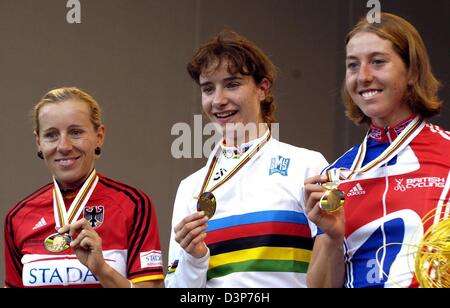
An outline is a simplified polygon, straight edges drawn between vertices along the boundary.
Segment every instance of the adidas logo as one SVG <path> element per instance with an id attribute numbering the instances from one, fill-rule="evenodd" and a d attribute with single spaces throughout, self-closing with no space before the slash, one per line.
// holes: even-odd
<path id="1" fill-rule="evenodd" d="M 366 193 L 366 192 L 362 187 L 360 183 L 359 183 L 353 187 L 349 192 L 347 195 L 348 197 L 360 195 L 365 195 Z"/>
<path id="2" fill-rule="evenodd" d="M 44 226 L 48 224 L 47 223 L 43 217 L 39 220 L 39 222 L 31 229 L 34 230 L 35 230 Z"/>

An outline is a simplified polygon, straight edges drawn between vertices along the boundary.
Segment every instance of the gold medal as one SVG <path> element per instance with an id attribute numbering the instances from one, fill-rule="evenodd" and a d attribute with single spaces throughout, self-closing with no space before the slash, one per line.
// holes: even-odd
<path id="1" fill-rule="evenodd" d="M 323 187 L 327 190 L 334 190 L 338 189 L 339 184 L 340 183 L 336 181 L 334 182 L 327 182 L 322 184 L 322 188 Z"/>
<path id="2" fill-rule="evenodd" d="M 44 247 L 50 252 L 56 252 L 56 253 L 65 251 L 66 250 L 71 246 L 69 245 L 72 240 L 71 236 L 68 234 L 62 234 L 56 233 L 47 237 L 44 241 Z"/>
<path id="3" fill-rule="evenodd" d="M 99 178 L 94 168 L 75 197 L 75 198 L 67 211 L 63 196 L 55 177 L 53 177 L 54 182 L 53 197 L 53 206 L 55 222 L 55 229 L 58 230 L 63 226 L 65 226 L 75 222 L 82 213 L 85 206 L 93 192 L 98 182 Z M 47 251 L 58 253 L 67 250 L 72 239 L 69 234 L 63 234 L 55 233 L 48 236 L 44 241 L 44 246 Z"/>
<path id="4" fill-rule="evenodd" d="M 216 199 L 214 195 L 210 192 L 204 192 L 199 198 L 197 204 L 197 211 L 204 211 L 206 216 L 210 219 L 212 218 L 216 210 Z"/>
<path id="5" fill-rule="evenodd" d="M 237 163 L 231 171 L 221 179 L 214 184 L 213 186 L 208 188 L 208 184 L 211 179 L 219 159 L 220 155 L 213 155 L 207 171 L 206 176 L 199 193 L 199 197 L 195 196 L 194 195 L 194 199 L 197 199 L 197 211 L 204 211 L 206 216 L 207 216 L 211 219 L 215 213 L 216 209 L 216 199 L 212 192 L 221 186 L 225 183 L 248 163 L 251 159 L 255 157 L 255 154 L 259 152 L 262 147 L 270 140 L 271 136 L 270 130 L 267 130 L 265 134 L 261 139 L 258 144 L 251 146 L 245 154 L 236 158 Z M 215 150 L 218 151 L 219 147 Z"/>
<path id="6" fill-rule="evenodd" d="M 344 205 L 345 201 L 345 193 L 342 191 L 338 189 L 339 183 L 340 182 L 328 182 L 321 185 L 326 189 L 325 193 L 320 200 L 320 208 L 325 211 L 329 212 L 333 212 L 338 210 L 339 209 Z"/>
<path id="7" fill-rule="evenodd" d="M 411 120 L 401 133 L 380 155 L 363 166 L 366 157 L 368 140 L 370 131 L 366 135 L 365 139 L 359 148 L 355 160 L 353 161 L 351 169 L 339 168 L 332 168 L 327 170 L 326 174 L 329 182 L 322 184 L 326 191 L 319 202 L 321 209 L 328 212 L 332 212 L 336 211 L 344 205 L 346 193 L 338 189 L 339 185 L 343 182 L 348 182 L 354 180 L 358 174 L 362 174 L 371 172 L 384 165 L 406 148 L 411 141 L 417 136 L 425 125 L 424 121 L 418 116 L 412 120 Z"/>

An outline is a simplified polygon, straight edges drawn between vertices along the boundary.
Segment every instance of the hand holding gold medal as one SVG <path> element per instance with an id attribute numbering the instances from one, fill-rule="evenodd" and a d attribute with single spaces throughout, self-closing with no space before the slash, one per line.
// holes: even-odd
<path id="1" fill-rule="evenodd" d="M 328 182 L 321 184 L 324 189 L 326 190 L 324 194 L 320 199 L 319 204 L 321 209 L 327 212 L 334 212 L 340 209 L 344 205 L 345 201 L 345 193 L 338 188 L 340 183 L 340 169 L 332 169 L 327 172 Z"/>
<path id="2" fill-rule="evenodd" d="M 338 189 L 339 182 L 328 182 L 321 185 L 326 189 L 325 194 L 321 197 L 319 205 L 321 209 L 327 212 L 334 212 L 340 209 L 344 205 L 345 201 L 345 193 Z"/>
<path id="3" fill-rule="evenodd" d="M 270 130 L 267 130 L 264 136 L 259 142 L 254 144 L 242 155 L 236 158 L 234 167 L 224 176 L 219 180 L 214 182 L 209 185 L 217 166 L 220 155 L 213 155 L 211 160 L 207 169 L 206 175 L 198 195 L 192 197 L 197 200 L 196 208 L 196 212 L 185 217 L 174 227 L 175 241 L 188 253 L 196 258 L 200 258 L 206 255 L 208 249 L 204 241 L 207 235 L 208 221 L 215 215 L 217 207 L 217 200 L 213 193 L 216 189 L 220 187 L 230 179 L 250 161 L 255 155 L 271 138 Z M 216 151 L 220 151 L 220 147 L 217 147 Z M 205 214 L 198 214 L 202 212 Z"/>
<path id="4" fill-rule="evenodd" d="M 54 216 L 55 218 L 56 230 L 64 226 L 69 225 L 77 220 L 80 216 L 86 204 L 94 190 L 98 182 L 98 177 L 94 168 L 77 194 L 67 212 L 61 191 L 55 177 L 53 179 L 54 181 L 53 198 Z M 55 253 L 63 252 L 69 248 L 70 244 L 73 240 L 71 236 L 67 233 L 59 234 L 61 233 L 55 233 L 48 236 L 44 241 L 44 246 L 47 251 Z"/>
<path id="5" fill-rule="evenodd" d="M 212 192 L 221 186 L 226 182 L 240 170 L 245 164 L 249 162 L 254 155 L 264 146 L 271 137 L 270 129 L 265 134 L 264 138 L 250 150 L 246 154 L 245 156 L 240 156 L 235 167 L 223 178 L 214 185 L 207 190 L 208 184 L 210 180 L 215 169 L 216 165 L 218 161 L 218 155 L 214 155 L 207 172 L 205 179 L 201 188 L 200 195 L 194 198 L 198 200 L 197 203 L 197 211 L 204 211 L 206 216 L 211 219 L 215 213 L 217 204 L 216 199 Z"/>
<path id="6" fill-rule="evenodd" d="M 210 219 L 212 218 L 216 210 L 216 199 L 214 195 L 210 192 L 205 192 L 198 197 L 197 207 L 197 211 L 204 211 L 206 216 Z"/>

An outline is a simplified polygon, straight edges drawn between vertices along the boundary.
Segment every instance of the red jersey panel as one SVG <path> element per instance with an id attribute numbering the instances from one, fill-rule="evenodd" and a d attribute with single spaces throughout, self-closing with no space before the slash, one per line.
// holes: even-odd
<path id="1" fill-rule="evenodd" d="M 358 175 L 354 180 L 341 184 L 338 188 L 346 193 L 345 210 L 346 224 L 345 247 L 346 273 L 346 287 L 418 287 L 417 282 L 414 278 L 414 254 L 417 249 L 417 245 L 430 225 L 450 214 L 450 134 L 431 124 L 426 124 L 420 132 L 405 149 L 385 165 L 373 171 Z M 390 144 L 381 140 L 384 133 L 380 133 L 380 138 L 369 140 L 367 154 L 370 160 L 377 157 L 382 150 Z M 333 164 L 333 168 L 350 168 L 359 147 L 355 147 Z M 422 218 L 432 210 L 437 212 L 434 219 L 423 225 Z"/>

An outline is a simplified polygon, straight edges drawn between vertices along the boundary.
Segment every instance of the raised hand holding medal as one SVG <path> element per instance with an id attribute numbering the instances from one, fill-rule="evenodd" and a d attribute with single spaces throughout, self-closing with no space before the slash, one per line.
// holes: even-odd
<path id="1" fill-rule="evenodd" d="M 53 252 L 57 253 L 62 252 L 66 250 L 70 247 L 70 242 L 72 242 L 72 237 L 68 234 L 67 233 L 63 234 L 55 233 L 56 234 L 49 235 L 44 241 L 44 246 L 49 252 Z"/>
<path id="2" fill-rule="evenodd" d="M 216 199 L 212 192 L 221 186 L 226 182 L 240 170 L 244 165 L 248 163 L 251 159 L 267 142 L 271 137 L 270 129 L 267 131 L 259 143 L 250 148 L 249 149 L 245 156 L 240 157 L 236 165 L 224 178 L 208 189 L 207 188 L 209 182 L 211 178 L 215 168 L 218 161 L 218 157 L 217 152 L 214 156 L 211 162 L 206 176 L 201 189 L 199 196 L 194 198 L 198 199 L 197 206 L 197 211 L 204 211 L 206 216 L 211 219 L 215 212 L 217 204 Z"/>
<path id="3" fill-rule="evenodd" d="M 206 216 L 210 219 L 212 218 L 215 213 L 216 209 L 216 200 L 214 195 L 210 192 L 206 192 L 201 195 L 200 196 L 197 203 L 197 211 L 204 211 Z"/>
<path id="4" fill-rule="evenodd" d="M 198 196 L 194 196 L 194 199 L 197 199 L 196 212 L 186 217 L 177 224 L 174 229 L 175 237 L 175 241 L 189 254 L 197 258 L 203 257 L 208 250 L 204 241 L 207 235 L 205 231 L 207 230 L 207 221 L 212 218 L 216 211 L 217 203 L 216 198 L 212 192 L 218 188 L 226 182 L 241 169 L 247 163 L 251 160 L 254 156 L 267 142 L 271 138 L 271 134 L 268 129 L 265 134 L 258 143 L 249 148 L 247 152 L 236 160 L 237 163 L 231 171 L 219 181 L 210 187 L 208 185 L 218 162 L 218 155 L 213 155 L 207 171 L 206 176 Z M 199 212 L 205 213 L 200 215 Z"/>
<path id="5" fill-rule="evenodd" d="M 332 169 L 328 171 L 327 170 L 328 182 L 322 184 L 322 187 L 326 190 L 324 194 L 320 199 L 319 204 L 321 209 L 327 212 L 334 212 L 340 209 L 344 205 L 345 201 L 345 193 L 338 188 L 340 183 L 340 169 Z"/>
<path id="6" fill-rule="evenodd" d="M 93 192 L 98 182 L 98 177 L 95 170 L 93 170 L 77 194 L 68 211 L 67 212 L 63 197 L 58 184 L 54 177 L 53 203 L 55 223 L 57 230 L 76 221 L 80 216 L 85 206 Z M 67 233 L 62 234 L 58 233 L 55 233 L 48 236 L 44 241 L 44 246 L 47 251 L 54 253 L 62 252 L 68 249 L 73 238 Z"/>
<path id="7" fill-rule="evenodd" d="M 366 156 L 367 146 L 367 141 L 369 133 L 367 133 L 365 138 L 359 149 L 356 157 L 352 165 L 351 170 L 341 169 L 331 169 L 327 171 L 329 182 L 321 185 L 327 190 L 320 200 L 320 205 L 321 209 L 328 212 L 332 212 L 336 211 L 344 205 L 345 201 L 345 193 L 338 189 L 339 184 L 344 182 L 343 179 L 347 182 L 355 179 L 358 174 L 363 174 L 374 170 L 386 164 L 403 150 L 420 131 L 425 125 L 419 116 L 418 116 L 412 120 L 402 132 L 380 155 L 363 166 L 363 163 Z"/>

